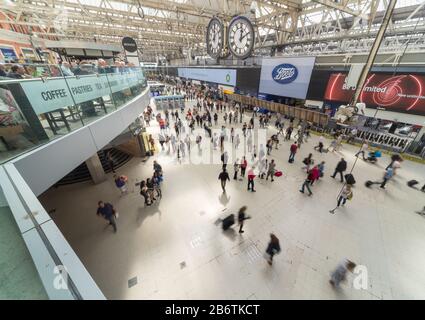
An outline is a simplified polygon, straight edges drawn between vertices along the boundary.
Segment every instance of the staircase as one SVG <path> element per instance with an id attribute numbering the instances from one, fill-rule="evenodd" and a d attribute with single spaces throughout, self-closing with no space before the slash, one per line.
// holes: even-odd
<path id="1" fill-rule="evenodd" d="M 115 170 L 120 167 L 127 163 L 132 157 L 132 156 L 118 149 L 114 148 L 99 150 L 98 155 L 100 160 L 103 168 L 106 173 L 110 173 L 111 169 L 106 158 L 106 152 L 110 151 L 114 164 L 114 168 Z M 54 187 L 87 181 L 91 180 L 90 173 L 85 162 L 84 162 L 69 173 L 55 184 Z"/>

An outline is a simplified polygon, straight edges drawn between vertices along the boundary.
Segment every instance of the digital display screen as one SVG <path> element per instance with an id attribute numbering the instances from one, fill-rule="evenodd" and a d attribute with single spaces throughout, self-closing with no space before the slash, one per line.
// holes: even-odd
<path id="1" fill-rule="evenodd" d="M 367 107 L 383 107 L 388 111 L 403 112 L 421 115 L 425 115 L 425 75 L 409 74 L 400 74 L 394 75 L 379 73 L 371 73 L 368 77 L 358 100 L 365 103 Z M 349 102 L 353 96 L 356 88 L 346 86 L 345 81 L 347 74 L 343 73 L 333 73 L 329 79 L 325 94 L 324 99 L 330 101 Z"/>

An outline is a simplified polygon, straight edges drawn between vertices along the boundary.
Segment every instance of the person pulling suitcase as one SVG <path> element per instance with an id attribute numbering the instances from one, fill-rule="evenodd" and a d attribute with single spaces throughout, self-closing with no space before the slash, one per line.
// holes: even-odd
<path id="1" fill-rule="evenodd" d="M 244 206 L 243 207 L 239 209 L 238 217 L 239 227 L 240 225 L 239 232 L 239 233 L 243 233 L 244 232 L 243 229 L 244 221 L 251 218 L 252 217 L 247 216 L 246 213 L 247 208 L 248 207 Z"/>

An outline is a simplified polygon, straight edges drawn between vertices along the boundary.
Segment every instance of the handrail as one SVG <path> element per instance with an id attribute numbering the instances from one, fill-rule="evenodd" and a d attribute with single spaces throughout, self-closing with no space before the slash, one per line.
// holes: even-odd
<path id="1" fill-rule="evenodd" d="M 52 258 L 56 266 L 62 266 L 64 265 L 52 246 L 46 235 L 38 222 L 34 216 L 27 203 L 23 197 L 21 193 L 17 187 L 14 179 L 12 179 L 8 170 L 4 170 L 14 190 L 26 212 L 28 216 L 34 225 L 33 229 L 35 229 L 40 237 L 47 250 Z M 68 277 L 67 282 L 68 288 L 75 300 L 80 300 L 84 300 L 83 299 L 79 291 L 71 277 Z M 24 232 L 25 233 L 32 229 L 30 229 Z"/>

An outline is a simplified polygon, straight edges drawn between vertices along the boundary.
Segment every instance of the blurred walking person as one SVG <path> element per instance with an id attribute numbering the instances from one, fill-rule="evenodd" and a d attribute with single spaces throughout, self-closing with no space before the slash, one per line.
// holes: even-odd
<path id="1" fill-rule="evenodd" d="M 121 193 L 121 195 L 123 195 L 128 192 L 127 184 L 128 178 L 125 176 L 120 176 L 114 175 L 114 181 L 117 188 L 120 189 Z"/>
<path id="2" fill-rule="evenodd" d="M 352 186 L 349 184 L 345 184 L 338 198 L 337 205 L 334 209 L 330 210 L 330 213 L 334 214 L 336 209 L 340 207 L 340 205 L 344 206 L 347 200 L 351 200 L 353 196 Z"/>
<path id="3" fill-rule="evenodd" d="M 272 183 L 274 181 L 274 177 L 276 164 L 274 160 L 275 159 L 272 159 L 268 166 L 267 175 L 266 174 L 266 179 L 267 181 L 270 175 L 271 178 Z"/>
<path id="4" fill-rule="evenodd" d="M 267 247 L 266 252 L 269 256 L 268 263 L 270 266 L 273 264 L 273 259 L 274 255 L 279 253 L 281 250 L 279 239 L 273 234 L 270 234 L 270 241 Z"/>
<path id="5" fill-rule="evenodd" d="M 353 272 L 356 266 L 357 265 L 353 262 L 349 260 L 345 260 L 339 264 L 336 269 L 332 272 L 331 277 L 329 281 L 332 286 L 336 288 L 339 288 L 341 282 L 346 280 L 348 271 L 349 272 Z"/>
<path id="6" fill-rule="evenodd" d="M 248 191 L 255 192 L 257 191 L 254 188 L 254 180 L 255 178 L 254 167 L 253 167 L 248 170 Z"/>
<path id="7" fill-rule="evenodd" d="M 340 174 L 340 179 L 342 183 L 343 181 L 343 172 L 346 171 L 347 167 L 347 162 L 343 159 L 345 158 L 341 158 L 341 159 L 338 163 L 335 169 L 334 174 L 330 177 L 335 178 L 338 173 Z"/>
<path id="8" fill-rule="evenodd" d="M 218 178 L 221 182 L 221 186 L 223 190 L 223 193 L 227 192 L 226 191 L 226 182 L 231 180 L 230 179 L 229 176 L 225 168 L 222 169 L 224 170 L 220 173 Z"/>
<path id="9" fill-rule="evenodd" d="M 297 153 L 298 145 L 295 143 L 293 143 L 290 147 L 290 154 L 288 162 L 291 163 L 293 163 L 294 162 L 296 151 Z"/>
<path id="10" fill-rule="evenodd" d="M 241 170 L 241 175 L 243 179 L 245 176 L 246 169 L 248 164 L 246 159 L 244 155 L 243 158 L 242 158 L 240 166 Z"/>
<path id="11" fill-rule="evenodd" d="M 239 229 L 239 233 L 244 233 L 243 229 L 244 223 L 245 220 L 250 219 L 250 217 L 246 215 L 246 212 L 247 208 L 248 207 L 244 206 L 243 207 L 239 209 L 238 216 Z"/>
<path id="12" fill-rule="evenodd" d="M 103 201 L 99 201 L 98 204 L 97 215 L 102 217 L 109 222 L 109 225 L 112 225 L 115 233 L 117 232 L 116 219 L 117 213 L 112 204 L 108 203 L 104 203 Z"/>
<path id="13" fill-rule="evenodd" d="M 307 176 L 300 190 L 299 191 L 303 194 L 306 187 L 308 192 L 309 192 L 309 196 L 312 196 L 313 193 L 311 191 L 310 186 L 313 181 L 314 181 L 314 177 L 312 172 L 310 171 L 307 175 Z"/>

